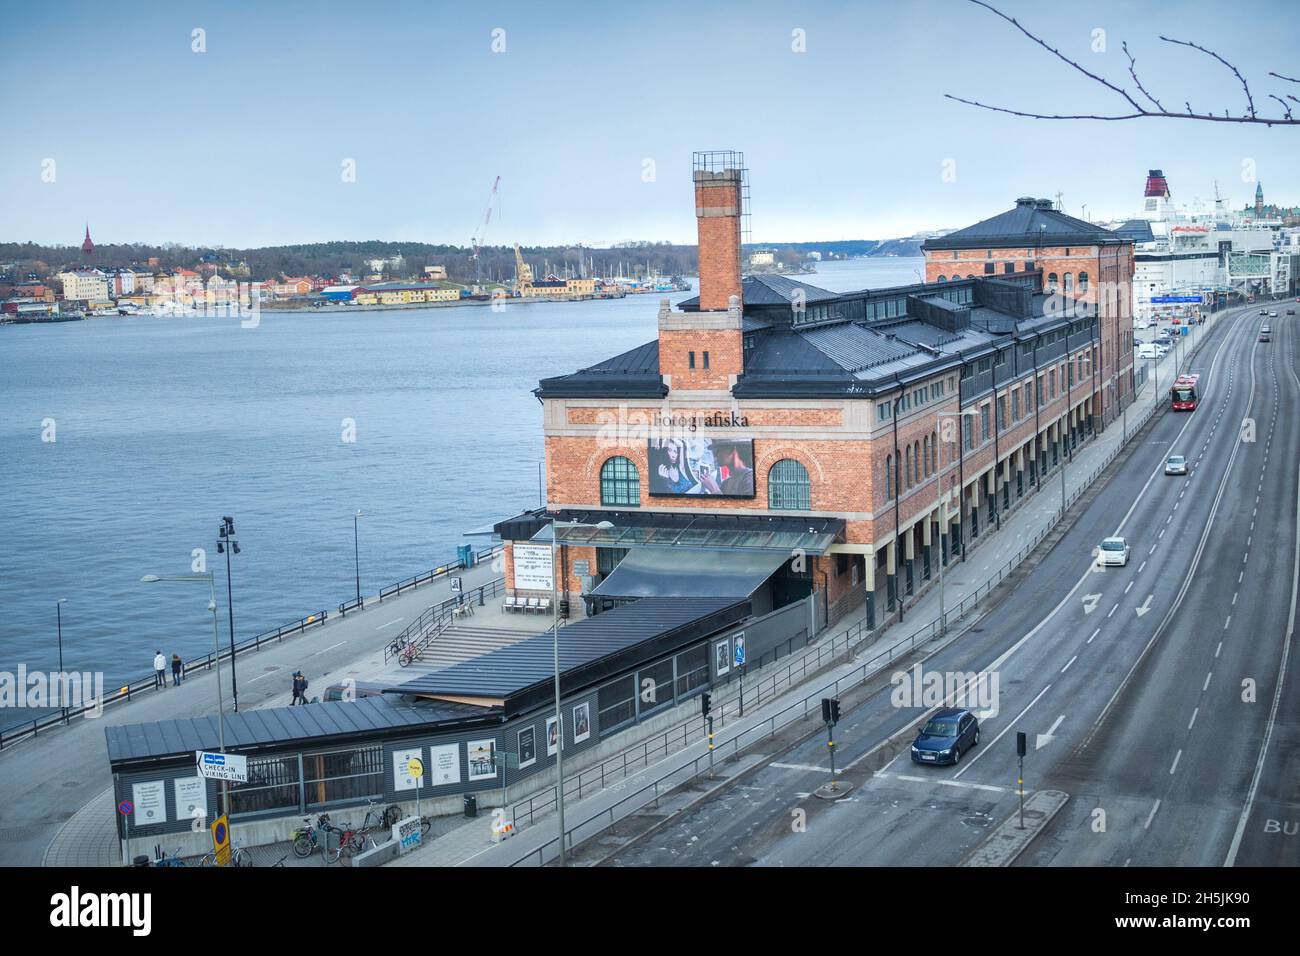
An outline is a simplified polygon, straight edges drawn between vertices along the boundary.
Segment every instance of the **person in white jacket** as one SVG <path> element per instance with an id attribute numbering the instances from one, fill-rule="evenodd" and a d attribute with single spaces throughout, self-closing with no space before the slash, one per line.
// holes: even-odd
<path id="1" fill-rule="evenodd" d="M 160 689 L 166 687 L 165 675 L 166 665 L 166 659 L 160 650 L 157 650 L 154 660 L 155 680 L 155 687 Z"/>

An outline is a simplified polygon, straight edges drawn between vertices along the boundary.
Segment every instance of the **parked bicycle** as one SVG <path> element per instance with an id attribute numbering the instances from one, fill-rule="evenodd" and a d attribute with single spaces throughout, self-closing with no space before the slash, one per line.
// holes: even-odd
<path id="1" fill-rule="evenodd" d="M 291 838 L 293 851 L 295 855 L 301 858 L 309 857 L 319 846 L 324 851 L 320 838 L 320 834 L 323 830 L 328 829 L 328 814 L 322 814 L 314 827 L 308 817 L 304 817 L 302 826 L 294 830 Z"/>
<path id="2" fill-rule="evenodd" d="M 407 644 L 401 651 L 398 657 L 399 666 L 404 667 L 408 666 L 413 662 L 420 659 L 422 652 L 421 647 L 417 644 Z"/>
<path id="3" fill-rule="evenodd" d="M 231 849 L 229 866 L 246 868 L 254 866 L 251 852 L 241 847 L 235 847 Z M 202 857 L 199 866 L 204 867 L 210 867 L 218 865 L 215 851 L 211 851 Z"/>
<path id="4" fill-rule="evenodd" d="M 336 836 L 338 844 L 331 850 L 328 845 L 329 840 L 322 851 L 327 863 L 335 863 L 345 856 L 349 858 L 363 852 L 368 848 L 369 840 L 365 833 L 353 828 L 350 823 L 344 822 L 341 827 L 326 822 L 323 829 L 333 832 Z"/>
<path id="5" fill-rule="evenodd" d="M 404 635 L 399 635 L 391 642 L 388 649 L 390 657 L 398 655 L 404 648 L 408 646 L 408 641 Z"/>
<path id="6" fill-rule="evenodd" d="M 361 827 L 361 831 L 368 831 L 372 829 L 388 830 L 401 818 L 402 812 L 400 807 L 396 805 L 391 805 L 381 812 L 376 810 L 380 801 L 367 799 L 367 812 Z"/>
<path id="7" fill-rule="evenodd" d="M 180 848 L 179 846 L 173 854 L 169 856 L 161 848 L 160 844 L 156 844 L 154 850 L 154 858 L 151 865 L 161 867 L 183 867 L 187 864 L 180 858 Z"/>

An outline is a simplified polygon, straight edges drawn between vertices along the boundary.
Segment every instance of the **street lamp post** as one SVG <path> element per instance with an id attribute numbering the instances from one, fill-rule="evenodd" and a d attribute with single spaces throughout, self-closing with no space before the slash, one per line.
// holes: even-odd
<path id="1" fill-rule="evenodd" d="M 216 669 L 216 684 L 218 703 L 219 748 L 221 753 L 225 754 L 224 717 L 224 703 L 222 694 L 221 681 L 218 614 L 215 596 L 215 573 L 210 571 L 181 576 L 161 576 L 150 574 L 141 577 L 141 583 L 156 583 L 160 582 L 177 583 L 209 583 L 210 599 L 208 608 L 212 616 L 213 628 L 213 653 Z M 222 808 L 229 819 L 230 811 L 227 781 L 223 779 L 221 788 L 222 792 Z"/>
<path id="2" fill-rule="evenodd" d="M 359 605 L 361 599 L 359 579 L 359 543 L 358 520 L 363 514 L 359 508 L 355 513 L 354 518 L 354 563 L 356 579 L 356 600 Z"/>
<path id="3" fill-rule="evenodd" d="M 941 637 L 946 633 L 946 616 L 943 541 L 950 528 L 949 522 L 943 520 L 943 481 L 942 448 L 945 443 L 940 440 L 936 452 L 938 459 L 938 487 L 936 501 L 941 514 L 942 529 L 939 544 L 939 566 L 938 585 L 940 606 L 939 624 Z M 941 419 L 948 416 L 959 419 L 967 417 L 975 418 L 979 415 L 977 409 L 968 409 L 964 411 L 950 412 L 939 411 L 936 415 L 936 435 L 943 439 Z M 958 428 L 957 442 L 962 442 L 961 427 Z M 959 492 L 959 501 L 961 497 L 962 488 Z"/>
<path id="4" fill-rule="evenodd" d="M 66 686 L 66 682 L 62 678 L 64 671 L 61 630 L 61 605 L 68 600 L 65 598 L 61 598 L 56 601 L 57 634 L 58 648 L 58 667 L 60 678 L 60 686 Z M 61 710 L 63 718 L 66 723 L 67 715 L 66 701 L 62 700 L 61 694 Z"/>
<path id="5" fill-rule="evenodd" d="M 233 517 L 223 516 L 222 523 L 219 527 L 217 549 L 219 553 L 224 553 L 226 557 L 229 627 L 233 710 L 238 713 L 238 701 L 235 659 L 236 655 L 235 633 L 233 619 L 233 603 L 231 577 L 231 553 L 238 554 L 240 550 L 239 544 L 234 538 Z"/>
<path id="6" fill-rule="evenodd" d="M 567 860 L 565 838 L 563 777 L 563 755 L 564 735 L 562 713 L 558 627 L 559 579 L 557 572 L 558 544 L 558 527 L 576 527 L 585 524 L 579 521 L 559 522 L 553 515 L 550 520 L 552 551 L 552 597 L 553 619 L 552 625 L 554 676 L 554 701 L 557 739 L 556 760 L 556 793 L 559 834 L 559 865 L 565 867 Z M 594 526 L 603 530 L 613 528 L 612 522 L 602 521 Z"/>

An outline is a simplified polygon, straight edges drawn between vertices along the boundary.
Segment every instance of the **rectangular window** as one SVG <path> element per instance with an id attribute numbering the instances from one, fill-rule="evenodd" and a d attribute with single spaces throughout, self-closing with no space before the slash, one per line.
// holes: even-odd
<path id="1" fill-rule="evenodd" d="M 304 782 L 308 807 L 317 807 L 336 802 L 382 796 L 384 789 L 384 771 L 382 746 L 372 746 L 358 749 L 303 755 Z"/>
<path id="2" fill-rule="evenodd" d="M 999 433 L 1005 429 L 1007 424 L 1006 413 L 1006 398 L 1004 394 L 997 399 L 996 416 L 996 422 Z"/>
<path id="3" fill-rule="evenodd" d="M 1020 392 L 1018 389 L 1013 391 L 1012 396 L 1012 421 L 1018 421 L 1021 415 L 1020 408 Z"/>
<path id="4" fill-rule="evenodd" d="M 673 704 L 674 674 L 673 670 L 674 660 L 670 657 L 640 670 L 637 675 L 636 685 L 639 690 L 639 711 L 643 716 Z"/>
<path id="5" fill-rule="evenodd" d="M 709 681 L 708 644 L 702 644 L 676 655 L 676 696 L 678 700 L 684 699 L 696 690 L 707 685 Z"/>
<path id="6" fill-rule="evenodd" d="M 703 352 L 703 368 L 707 370 L 710 366 L 709 353 L 707 350 Z"/>
<path id="7" fill-rule="evenodd" d="M 688 354 L 689 358 L 688 361 L 688 365 L 689 369 L 695 369 L 696 365 L 695 352 L 691 350 Z"/>
<path id="8" fill-rule="evenodd" d="M 981 441 L 988 441 L 990 434 L 990 428 L 989 405 L 985 404 L 980 407 L 981 429 Z"/>
<path id="9" fill-rule="evenodd" d="M 882 422 L 889 420 L 891 412 L 890 404 L 887 402 L 880 402 L 877 407 L 877 413 L 878 421 Z"/>
<path id="10" fill-rule="evenodd" d="M 984 263 L 984 273 L 987 275 L 991 275 L 995 273 L 995 269 L 996 267 L 995 263 L 989 262 Z"/>
<path id="11" fill-rule="evenodd" d="M 631 722 L 635 719 L 636 709 L 635 676 L 630 674 L 625 677 L 600 687 L 597 693 L 597 704 L 600 730 L 602 735 L 617 727 Z"/>
<path id="12" fill-rule="evenodd" d="M 264 759 L 249 759 L 247 763 L 248 780 L 244 783 L 232 783 L 229 791 L 231 812 L 243 815 L 267 811 L 298 810 L 300 802 L 298 764 L 297 754 Z"/>
<path id="13" fill-rule="evenodd" d="M 973 436 L 972 419 L 967 416 L 963 416 L 964 436 L 965 446 L 968 450 L 973 449 Z"/>

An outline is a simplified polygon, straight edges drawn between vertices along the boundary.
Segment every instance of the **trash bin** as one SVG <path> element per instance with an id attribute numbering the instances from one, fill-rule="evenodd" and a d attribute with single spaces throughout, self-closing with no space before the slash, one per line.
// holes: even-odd
<path id="1" fill-rule="evenodd" d="M 468 818 L 473 818 L 477 817 L 477 799 L 475 794 L 464 794 L 464 816 Z"/>
<path id="2" fill-rule="evenodd" d="M 467 544 L 457 546 L 458 559 L 461 566 L 467 568 L 473 566 L 474 560 L 474 553 L 472 545 Z"/>

